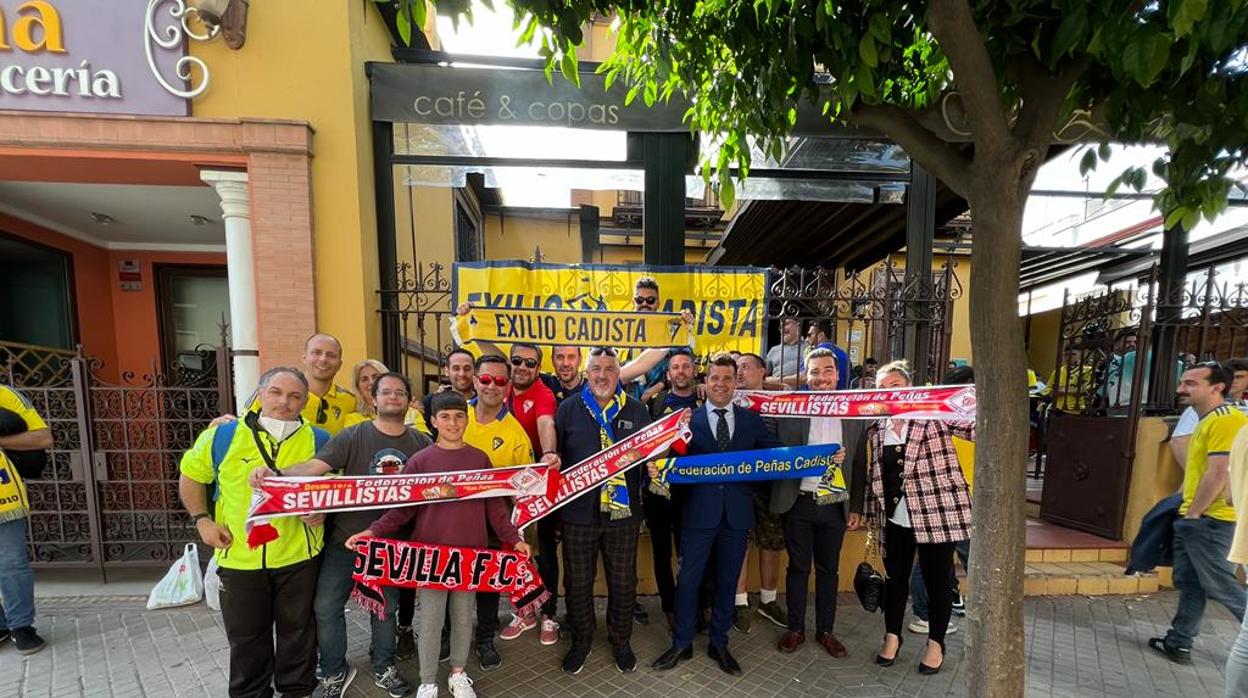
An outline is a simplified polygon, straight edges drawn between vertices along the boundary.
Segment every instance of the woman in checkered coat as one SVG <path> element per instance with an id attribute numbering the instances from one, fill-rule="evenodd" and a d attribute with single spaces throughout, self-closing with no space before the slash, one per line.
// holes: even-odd
<path id="1" fill-rule="evenodd" d="M 929 636 L 917 670 L 923 674 L 935 674 L 944 663 L 944 640 L 951 613 L 953 597 L 948 582 L 952 575 L 955 543 L 969 539 L 971 528 L 971 502 L 969 488 L 958 463 L 952 436 L 974 441 L 974 422 L 883 419 L 872 425 L 867 431 L 870 479 L 865 509 L 868 523 L 882 545 L 886 578 L 884 605 L 886 632 L 882 650 L 875 660 L 878 665 L 892 666 L 899 651 L 913 562 L 916 551 L 929 597 Z M 877 373 L 878 388 L 908 387 L 912 382 L 905 361 L 884 365 Z"/>

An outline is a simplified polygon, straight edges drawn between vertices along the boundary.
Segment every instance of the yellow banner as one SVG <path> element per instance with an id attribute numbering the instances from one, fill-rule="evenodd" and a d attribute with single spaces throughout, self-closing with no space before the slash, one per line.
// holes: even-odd
<path id="1" fill-rule="evenodd" d="M 634 284 L 641 276 L 650 276 L 658 282 L 660 299 L 657 310 L 664 313 L 679 313 L 687 309 L 694 316 L 693 329 L 695 352 L 703 356 L 722 351 L 760 352 L 765 328 L 763 321 L 768 274 L 766 269 L 746 267 L 595 265 L 569 265 L 505 261 L 456 263 L 453 272 L 453 306 L 467 302 L 484 309 L 532 309 L 630 312 L 634 310 Z"/>
<path id="2" fill-rule="evenodd" d="M 474 308 L 469 314 L 455 318 L 459 341 L 481 340 L 497 343 L 525 342 L 540 345 L 574 345 L 583 347 L 608 346 L 615 348 L 645 348 L 689 345 L 690 333 L 680 314 L 673 313 L 514 309 L 494 308 Z"/>

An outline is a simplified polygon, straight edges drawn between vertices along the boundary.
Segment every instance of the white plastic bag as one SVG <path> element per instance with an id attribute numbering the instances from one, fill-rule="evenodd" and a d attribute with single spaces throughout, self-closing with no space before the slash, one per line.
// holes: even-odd
<path id="1" fill-rule="evenodd" d="M 204 596 L 205 602 L 211 610 L 221 611 L 219 594 L 220 588 L 220 579 L 218 573 L 218 564 L 215 555 L 210 560 L 204 576 Z"/>
<path id="2" fill-rule="evenodd" d="M 203 578 L 199 567 L 198 548 L 193 544 L 187 544 L 183 554 L 170 568 L 166 574 L 150 593 L 147 605 L 148 610 L 173 607 L 197 603 L 203 596 Z"/>

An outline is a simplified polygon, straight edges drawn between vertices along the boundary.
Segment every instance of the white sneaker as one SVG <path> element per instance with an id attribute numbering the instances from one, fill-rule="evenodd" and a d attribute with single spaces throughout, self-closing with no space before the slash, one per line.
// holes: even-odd
<path id="1" fill-rule="evenodd" d="M 958 630 L 957 626 L 954 623 L 950 622 L 946 630 L 946 634 L 949 635 L 955 634 Z"/>
<path id="2" fill-rule="evenodd" d="M 466 672 L 457 672 L 450 675 L 448 679 L 448 687 L 454 698 L 476 698 L 475 690 L 472 687 L 473 681 L 467 676 Z"/>
<path id="3" fill-rule="evenodd" d="M 930 631 L 929 621 L 917 618 L 908 625 L 908 630 L 913 633 L 920 634 L 926 634 Z"/>
<path id="4" fill-rule="evenodd" d="M 436 683 L 429 683 L 427 684 L 420 684 L 416 694 L 416 698 L 437 698 L 439 691 Z"/>

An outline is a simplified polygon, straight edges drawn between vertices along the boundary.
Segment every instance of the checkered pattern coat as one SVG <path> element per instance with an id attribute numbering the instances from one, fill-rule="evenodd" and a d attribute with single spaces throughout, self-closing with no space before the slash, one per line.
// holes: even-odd
<path id="1" fill-rule="evenodd" d="M 943 543 L 968 540 L 971 532 L 971 504 L 969 488 L 960 468 L 952 440 L 953 436 L 974 441 L 974 422 L 915 420 L 910 422 L 903 453 L 904 476 L 902 489 L 917 543 Z M 869 427 L 867 436 L 868 444 L 870 495 L 866 500 L 865 512 L 870 525 L 874 526 L 883 550 L 883 533 L 887 519 L 882 471 L 882 456 L 884 445 L 884 422 L 876 422 Z"/>

